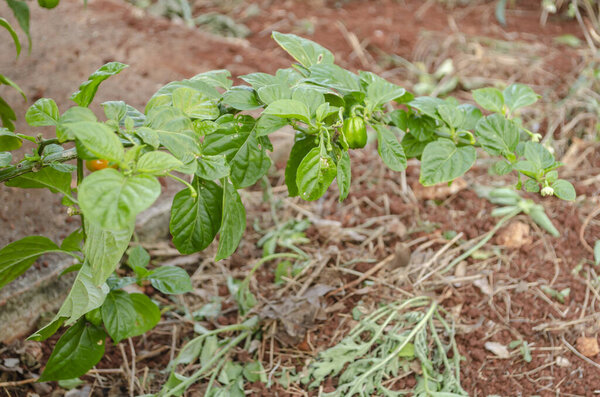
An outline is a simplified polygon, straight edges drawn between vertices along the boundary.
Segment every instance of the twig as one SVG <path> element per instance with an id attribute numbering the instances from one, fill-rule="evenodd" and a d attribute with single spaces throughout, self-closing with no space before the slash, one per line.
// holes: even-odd
<path id="1" fill-rule="evenodd" d="M 36 382 L 39 378 L 29 378 L 31 379 L 27 379 L 18 381 L 0 382 L 0 387 L 12 387 L 19 386 Z"/>
<path id="2" fill-rule="evenodd" d="M 578 357 L 585 361 L 589 364 L 592 365 L 598 369 L 600 369 L 600 365 L 595 362 L 582 354 L 578 351 L 570 344 L 568 343 L 564 337 L 564 335 L 561 335 L 561 339 L 564 345 L 574 354 Z"/>
<path id="3" fill-rule="evenodd" d="M 128 338 L 129 348 L 130 346 L 131 358 L 131 367 L 130 388 L 130 393 L 131 397 L 135 396 L 134 395 L 136 375 L 136 355 L 134 347 L 131 338 Z"/>
<path id="4" fill-rule="evenodd" d="M 395 254 L 391 254 L 384 259 L 376 265 L 374 266 L 357 279 L 349 283 L 342 286 L 335 290 L 328 293 L 327 296 L 330 296 L 338 293 L 346 289 L 351 288 L 359 284 L 363 281 L 367 279 L 372 275 L 377 272 L 386 265 L 395 259 L 396 255 Z"/>

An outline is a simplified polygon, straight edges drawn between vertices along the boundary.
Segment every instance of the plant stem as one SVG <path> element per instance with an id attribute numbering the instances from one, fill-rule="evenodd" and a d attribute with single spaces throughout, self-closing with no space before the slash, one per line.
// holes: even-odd
<path id="1" fill-rule="evenodd" d="M 84 177 L 83 172 L 83 159 L 79 158 L 77 158 L 77 187 L 80 187 L 79 186 L 83 180 Z M 87 240 L 86 239 L 86 235 L 85 222 L 83 213 L 80 213 L 81 226 L 83 235 L 83 241 Z"/>
<path id="2" fill-rule="evenodd" d="M 51 139 L 47 139 L 43 140 L 39 143 L 38 150 L 38 155 L 41 156 L 45 147 L 51 144 L 55 144 L 60 142 L 59 141 L 58 138 L 53 138 Z"/>
<path id="3" fill-rule="evenodd" d="M 173 179 L 178 181 L 183 184 L 187 186 L 190 191 L 191 196 L 195 199 L 197 197 L 197 193 L 195 189 L 191 184 L 184 180 L 170 173 L 167 173 L 167 176 L 172 178 Z"/>

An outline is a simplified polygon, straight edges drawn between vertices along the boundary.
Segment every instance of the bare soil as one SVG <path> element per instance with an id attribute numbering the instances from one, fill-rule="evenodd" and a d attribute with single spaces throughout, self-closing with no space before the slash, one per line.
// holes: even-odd
<path id="1" fill-rule="evenodd" d="M 479 165 L 465 177 L 466 188 L 434 199 L 415 198 L 418 166 L 410 165 L 406 181 L 379 163 L 373 145 L 353 155 L 353 185 L 350 197 L 340 204 L 334 187 L 322 200 L 310 204 L 287 198 L 285 192 L 275 189 L 274 196 L 280 220 L 306 217 L 341 222 L 334 230 L 314 222 L 306 232 L 312 243 L 301 248 L 330 260 L 313 281 L 337 288 L 348 285 L 357 277 L 340 271 L 341 264 L 363 274 L 384 257 L 394 253 L 398 244 L 406 244 L 412 252 L 410 263 L 378 272 L 370 287 L 360 284 L 322 299 L 325 308 L 334 308 L 325 319 L 307 323 L 305 337 L 298 340 L 269 332 L 271 323 L 265 326 L 265 335 L 259 356 L 268 372 L 276 362 L 294 368 L 339 341 L 348 329 L 347 315 L 358 302 L 378 302 L 405 299 L 404 293 L 433 295 L 454 316 L 460 353 L 465 357 L 461 367 L 462 385 L 473 396 L 554 396 L 559 395 L 594 396 L 600 389 L 600 356 L 584 359 L 572 352 L 579 336 L 598 338 L 600 326 L 597 268 L 591 266 L 591 255 L 582 242 L 592 245 L 600 236 L 600 223 L 586 218 L 599 204 L 600 145 L 588 142 L 575 146 L 570 139 L 559 154 L 567 164 L 562 173 L 574 184 L 580 198 L 574 203 L 530 197 L 543 204 L 562 237 L 552 238 L 522 215 L 515 219 L 531 227 L 521 248 L 507 248 L 494 238 L 481 249 L 482 256 L 465 260 L 461 283 L 453 282 L 455 273 L 435 274 L 424 283 L 415 283 L 421 267 L 449 242 L 443 233 L 463 233 L 452 249 L 491 230 L 498 220 L 489 215 L 494 206 L 474 193 L 474 185 L 490 180 L 485 165 Z M 341 1 L 254 1 L 241 5 L 235 2 L 195 2 L 195 12 L 219 11 L 245 23 L 253 33 L 247 39 L 225 39 L 190 29 L 174 21 L 152 17 L 129 5 L 113 0 L 92 0 L 86 10 L 75 0 L 63 0 L 55 12 L 32 7 L 33 51 L 17 61 L 3 55 L 0 65 L 30 95 L 29 103 L 42 96 L 56 98 L 61 110 L 67 107 L 69 95 L 85 77 L 105 61 L 118 60 L 132 67 L 102 85 L 96 103 L 120 98 L 139 108 L 161 84 L 212 69 L 228 68 L 234 76 L 257 71 L 273 72 L 290 61 L 269 37 L 272 29 L 305 35 L 333 50 L 339 63 L 354 69 L 373 69 L 397 81 L 411 80 L 385 61 L 385 54 L 395 54 L 410 60 L 421 59 L 423 45 L 432 46 L 424 37 L 458 37 L 466 42 L 481 37 L 525 44 L 542 54 L 533 66 L 481 59 L 477 77 L 535 84 L 547 103 L 565 95 L 582 60 L 582 51 L 554 44 L 553 37 L 568 33 L 582 38 L 577 22 L 554 17 L 544 27 L 539 24 L 539 2 L 519 1 L 507 13 L 508 26 L 502 28 L 494 19 L 494 2 L 480 2 L 465 7 L 447 8 L 436 3 L 415 0 Z M 269 204 L 262 201 L 262 192 L 258 186 L 243 195 L 251 218 L 243 244 L 233 257 L 215 266 L 211 260 L 213 247 L 183 264 L 193 275 L 197 293 L 174 303 L 199 308 L 213 296 L 222 296 L 224 314 L 205 326 L 214 327 L 238 322 L 239 316 L 225 286 L 227 274 L 240 279 L 262 253 L 255 245 L 261 235 L 253 229 L 254 220 L 263 228 L 274 227 Z M 32 233 L 61 237 L 75 226 L 64 223 L 65 214 L 54 197 L 38 191 L 24 193 L 1 188 L 2 244 Z M 155 391 L 166 376 L 160 372 L 192 333 L 192 326 L 177 312 L 165 315 L 160 325 L 147 336 L 134 338 L 139 378 L 149 373 L 146 392 Z M 98 373 L 83 378 L 93 387 L 93 395 L 128 395 L 122 350 L 108 342 L 106 356 L 97 367 Z M 21 357 L 26 349 L 37 351 L 34 362 L 18 371 L 9 371 L 0 360 L 0 384 L 38 374 L 57 337 L 41 346 L 20 341 L 0 348 L 0 358 Z M 532 362 L 526 363 L 517 351 L 501 360 L 483 346 L 488 340 L 506 345 L 514 340 L 526 340 L 532 348 Z M 272 286 L 275 263 L 260 268 L 251 287 L 263 302 L 276 299 L 280 288 Z M 0 395 L 62 395 L 62 390 L 54 384 L 0 387 Z M 302 395 L 295 391 L 255 384 L 251 395 L 276 396 Z M 540 288 L 571 289 L 564 303 L 551 298 Z M 283 158 L 271 175 L 272 185 L 282 185 Z M 366 242 L 356 241 L 346 231 L 366 228 Z M 251 2 L 262 11 L 254 17 L 243 16 Z M 144 291 L 167 305 L 173 303 L 148 287 Z M 7 94 L 19 114 L 24 114 L 26 105 Z M 164 247 L 154 248 L 155 262 L 166 260 Z M 399 383 L 398 388 L 414 387 L 414 376 Z M 353 47 L 345 30 L 355 35 L 361 45 Z M 9 43 L 1 42 L 0 54 L 11 54 Z M 528 67 L 544 73 L 515 74 Z M 188 395 L 201 395 L 202 385 L 196 385 Z M 432 266 L 452 258 L 443 253 Z M 237 359 L 244 361 L 249 353 L 238 350 Z M 338 380 L 332 379 L 324 388 L 329 392 Z M 460 63 L 456 53 L 444 54 Z M 30 130 L 20 119 L 17 128 Z M 457 96 L 467 98 L 459 85 Z"/>

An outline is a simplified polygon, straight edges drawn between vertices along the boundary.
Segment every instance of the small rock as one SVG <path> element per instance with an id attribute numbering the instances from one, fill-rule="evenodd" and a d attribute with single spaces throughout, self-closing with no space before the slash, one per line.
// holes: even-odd
<path id="1" fill-rule="evenodd" d="M 579 337 L 576 342 L 576 347 L 579 352 L 585 356 L 589 358 L 596 356 L 600 353 L 600 348 L 596 337 Z"/>
<path id="2" fill-rule="evenodd" d="M 474 281 L 473 284 L 474 285 L 478 288 L 479 288 L 482 293 L 489 296 L 493 295 L 493 291 L 487 279 L 488 278 L 481 278 Z"/>
<path id="3" fill-rule="evenodd" d="M 406 267 L 410 262 L 411 256 L 411 252 L 410 247 L 403 243 L 398 243 L 394 248 L 394 252 L 395 256 L 393 261 L 390 262 L 389 266 L 391 271 L 392 270 Z"/>
<path id="4" fill-rule="evenodd" d="M 17 358 L 7 358 L 5 359 L 4 360 L 4 365 L 9 368 L 12 368 L 17 366 L 20 362 L 21 361 Z"/>
<path id="5" fill-rule="evenodd" d="M 560 367 L 569 367 L 571 364 L 568 359 L 562 356 L 558 356 L 556 360 L 556 365 L 558 365 Z"/>
<path id="6" fill-rule="evenodd" d="M 508 248 L 519 248 L 532 243 L 532 239 L 529 235 L 530 231 L 530 227 L 525 223 L 517 221 L 512 222 L 505 228 L 500 232 L 496 239 L 497 243 Z"/>
<path id="7" fill-rule="evenodd" d="M 496 342 L 487 342 L 483 345 L 486 349 L 494 354 L 499 358 L 506 359 L 510 357 L 510 354 L 506 346 Z"/>

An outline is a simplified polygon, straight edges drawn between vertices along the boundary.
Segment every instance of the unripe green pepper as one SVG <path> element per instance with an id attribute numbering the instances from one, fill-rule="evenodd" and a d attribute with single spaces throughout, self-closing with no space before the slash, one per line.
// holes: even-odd
<path id="1" fill-rule="evenodd" d="M 366 127 L 364 119 L 360 117 L 355 116 L 344 120 L 342 131 L 348 145 L 352 149 L 356 149 L 365 147 L 367 140 L 367 136 Z"/>
<path id="2" fill-rule="evenodd" d="M 49 9 L 55 8 L 59 3 L 59 0 L 38 0 L 39 7 L 40 6 L 44 8 Z"/>

